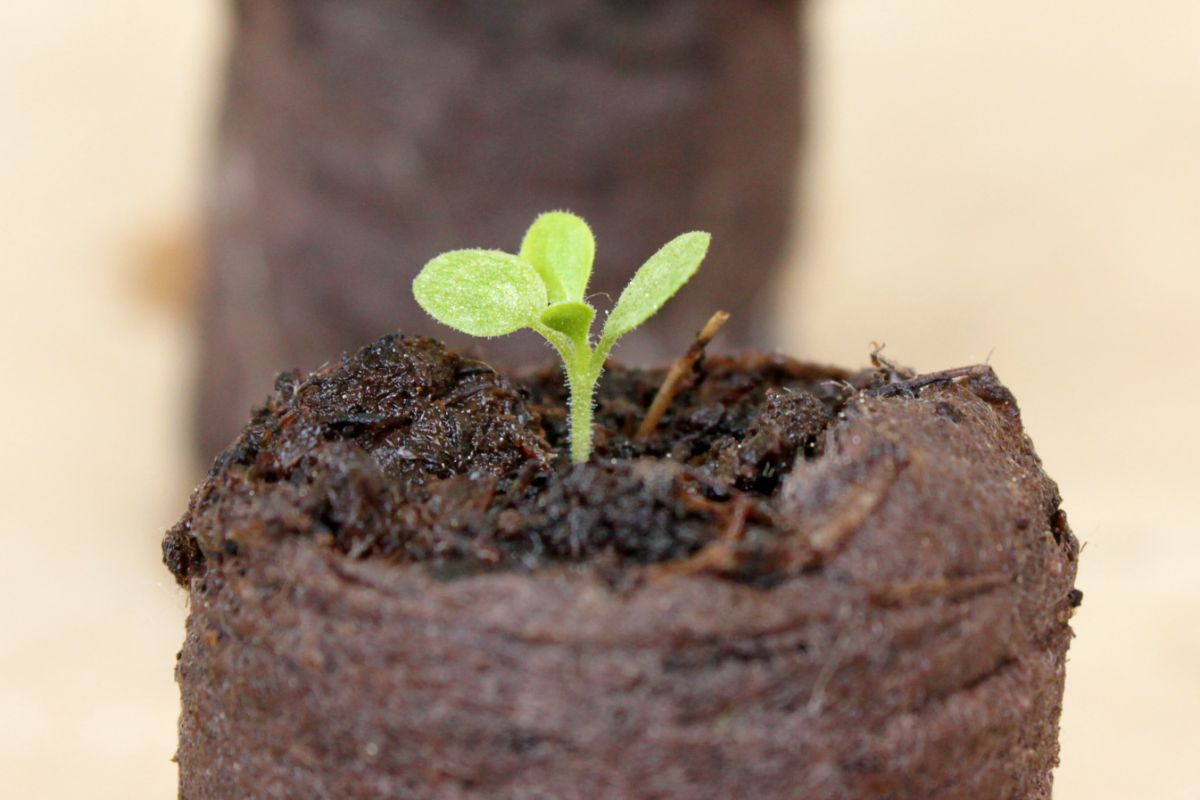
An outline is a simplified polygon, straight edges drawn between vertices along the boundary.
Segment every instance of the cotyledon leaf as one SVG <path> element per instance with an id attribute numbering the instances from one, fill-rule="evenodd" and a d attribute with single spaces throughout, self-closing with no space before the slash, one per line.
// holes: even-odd
<path id="1" fill-rule="evenodd" d="M 424 310 L 443 324 L 470 335 L 483 337 L 500 336 L 531 325 L 547 305 L 547 289 L 536 269 L 526 261 L 514 255 L 494 250 L 469 249 L 453 251 L 439 255 L 426 264 L 413 282 L 414 297 Z"/>
<path id="2" fill-rule="evenodd" d="M 604 326 L 602 339 L 611 342 L 634 329 L 651 316 L 686 283 L 696 271 L 707 253 L 711 236 L 703 232 L 693 232 L 680 235 L 666 244 L 640 268 L 623 291 Z"/>

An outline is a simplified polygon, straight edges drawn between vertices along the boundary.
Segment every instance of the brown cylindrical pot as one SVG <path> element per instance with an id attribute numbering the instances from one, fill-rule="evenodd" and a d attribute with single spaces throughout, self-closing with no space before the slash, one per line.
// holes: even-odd
<path id="1" fill-rule="evenodd" d="M 666 565 L 628 566 L 623 590 L 575 565 L 438 578 L 421 566 L 352 559 L 318 532 L 296 535 L 309 521 L 267 487 L 223 501 L 216 494 L 240 454 L 222 460 L 195 501 L 202 511 L 168 534 L 167 561 L 190 592 L 191 609 L 178 671 L 183 703 L 178 754 L 181 798 L 553 798 L 557 800 L 859 798 L 996 800 L 1050 798 L 1071 613 L 1081 597 L 1073 588 L 1078 545 L 1026 435 L 1011 395 L 986 370 L 963 382 L 857 392 L 825 435 L 821 457 L 797 463 L 779 490 L 779 509 L 789 514 L 806 555 L 772 581 L 755 585 L 712 574 L 682 574 Z"/>

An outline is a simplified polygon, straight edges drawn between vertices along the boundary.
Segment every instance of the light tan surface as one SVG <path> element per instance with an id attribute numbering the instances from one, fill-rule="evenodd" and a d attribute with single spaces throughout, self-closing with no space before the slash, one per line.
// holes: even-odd
<path id="1" fill-rule="evenodd" d="M 822 360 L 861 364 L 872 340 L 886 340 L 891 357 L 924 369 L 955 365 L 988 357 L 1021 400 L 1029 429 L 1064 493 L 1072 524 L 1087 543 L 1079 585 L 1085 592 L 1068 683 L 1058 800 L 1200 799 L 1192 764 L 1200 749 L 1200 533 L 1192 519 L 1200 438 L 1192 348 L 1200 285 L 1200 8 L 1194 0 L 1034 2 L 1030 0 L 825 0 L 814 7 L 815 119 L 799 272 L 787 285 L 804 299 L 787 307 L 780 333 L 795 351 Z M 172 796 L 175 693 L 171 671 L 186 609 L 158 560 L 158 536 L 183 508 L 189 480 L 184 430 L 190 345 L 184 318 L 146 288 L 144 259 L 192 229 L 220 42 L 218 3 L 78 0 L 69 4 L 8 2 L 0 32 L 0 287 L 3 291 L 0 482 L 0 797 L 159 799 Z"/>

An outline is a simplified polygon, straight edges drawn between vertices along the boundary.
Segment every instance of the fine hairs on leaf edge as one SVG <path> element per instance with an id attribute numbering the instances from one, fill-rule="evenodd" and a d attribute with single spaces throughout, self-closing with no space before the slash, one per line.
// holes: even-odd
<path id="1" fill-rule="evenodd" d="M 500 250 L 469 249 L 446 252 L 429 261 L 413 281 L 413 294 L 421 308 L 442 324 L 472 336 L 493 338 L 527 328 L 541 334 L 561 356 L 570 396 L 570 446 L 572 462 L 587 462 L 592 450 L 592 423 L 595 388 L 607 357 L 619 339 L 651 318 L 695 273 L 707 254 L 712 236 L 698 231 L 681 234 L 664 245 L 639 268 L 605 320 L 598 342 L 593 346 L 591 329 L 597 312 L 585 299 L 595 255 L 595 239 L 585 220 L 564 210 L 541 213 L 526 232 L 517 256 Z"/>

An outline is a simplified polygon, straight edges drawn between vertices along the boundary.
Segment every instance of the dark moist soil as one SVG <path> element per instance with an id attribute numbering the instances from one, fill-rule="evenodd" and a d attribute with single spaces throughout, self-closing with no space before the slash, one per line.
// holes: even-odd
<path id="1" fill-rule="evenodd" d="M 274 392 L 236 441 L 218 458 L 185 515 L 163 540 L 164 560 L 181 585 L 210 558 L 234 557 L 242 549 L 287 535 L 315 536 L 352 557 L 423 564 L 445 579 L 492 570 L 535 569 L 554 562 L 587 565 L 616 585 L 627 578 L 627 566 L 675 564 L 670 569 L 713 573 L 738 581 L 770 586 L 786 574 L 818 566 L 826 549 L 779 491 L 782 480 L 800 462 L 820 459 L 825 432 L 852 400 L 914 397 L 928 387 L 962 379 L 970 392 L 1018 422 L 1019 413 L 1011 395 L 986 366 L 916 376 L 875 354 L 875 368 L 853 373 L 764 354 L 700 359 L 652 436 L 640 441 L 634 435 L 666 372 L 609 364 L 598 389 L 593 460 L 576 466 L 568 461 L 567 395 L 560 369 L 555 363 L 508 378 L 427 338 L 390 335 L 305 377 L 296 372 L 279 375 Z M 943 403 L 947 415 L 958 413 L 952 403 Z"/>
<path id="2" fill-rule="evenodd" d="M 278 533 L 320 536 L 349 555 L 402 563 L 423 562 L 446 577 L 488 569 L 535 568 L 550 562 L 587 562 L 600 569 L 686 560 L 715 539 L 728 539 L 736 553 L 715 570 L 739 580 L 769 581 L 788 545 L 789 527 L 777 512 L 775 499 L 781 480 L 798 460 L 819 458 L 823 433 L 852 392 L 888 380 L 884 372 L 850 373 L 807 365 L 776 355 L 701 360 L 654 433 L 643 442 L 633 436 L 662 380 L 663 372 L 609 365 L 597 397 L 594 459 L 574 466 L 567 459 L 567 394 L 556 364 L 509 379 L 431 340 L 392 335 L 305 378 L 296 373 L 280 375 L 272 395 L 235 443 L 217 460 L 186 515 L 165 537 L 166 562 L 181 584 L 206 558 L 232 556 L 265 526 Z M 192 530 L 226 536 L 222 542 L 196 542 Z"/>

